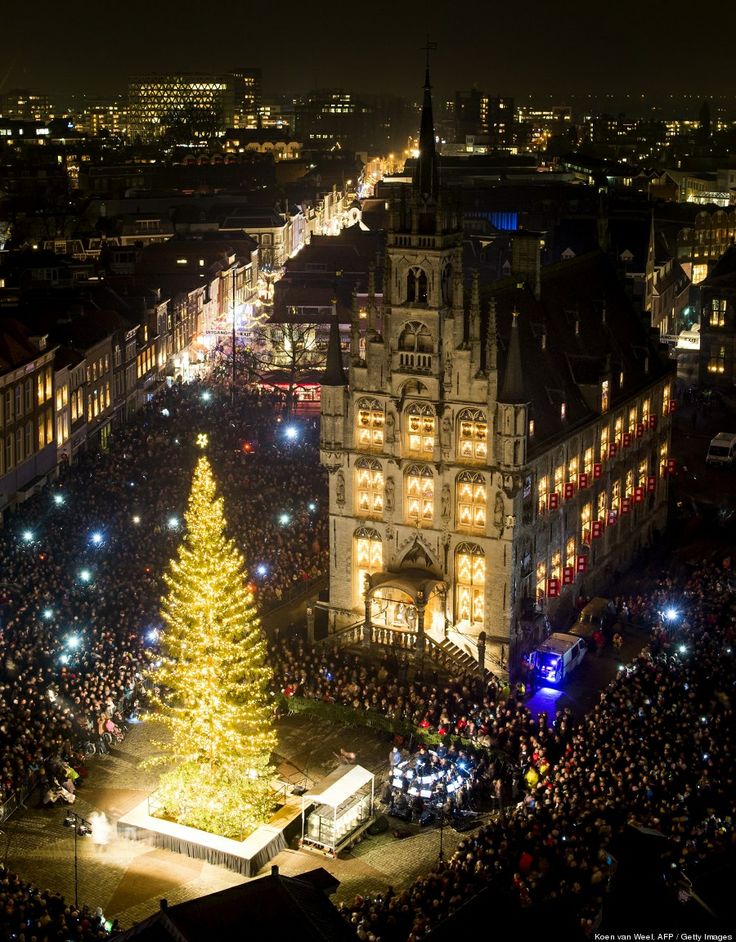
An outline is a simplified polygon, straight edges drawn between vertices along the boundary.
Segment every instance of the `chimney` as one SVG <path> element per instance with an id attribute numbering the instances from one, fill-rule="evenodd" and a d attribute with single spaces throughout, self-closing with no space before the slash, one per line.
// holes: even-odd
<path id="1" fill-rule="evenodd" d="M 168 909 L 168 901 L 165 897 L 160 900 L 160 910 L 165 913 Z"/>
<path id="2" fill-rule="evenodd" d="M 544 246 L 544 240 L 541 233 L 521 230 L 515 233 L 512 239 L 512 257 L 511 262 L 513 275 L 526 283 L 533 292 L 535 298 L 539 300 L 541 293 L 541 251 Z"/>
<path id="3" fill-rule="evenodd" d="M 278 876 L 279 874 L 279 869 L 278 865 L 274 864 L 271 867 L 271 875 L 274 876 Z"/>

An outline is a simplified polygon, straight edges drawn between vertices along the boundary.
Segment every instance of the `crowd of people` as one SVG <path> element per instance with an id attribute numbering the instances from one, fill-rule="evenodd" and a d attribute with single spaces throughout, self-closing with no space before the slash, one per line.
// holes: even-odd
<path id="1" fill-rule="evenodd" d="M 208 453 L 225 503 L 229 532 L 243 552 L 254 592 L 262 609 L 276 603 L 297 586 L 324 574 L 327 560 L 325 488 L 314 442 L 317 433 L 314 420 L 293 423 L 295 434 L 286 434 L 279 401 L 243 390 L 234 400 L 197 383 L 171 386 L 113 435 L 106 452 L 81 454 L 59 480 L 20 506 L 0 531 L 0 630 L 4 647 L 0 667 L 0 806 L 36 790 L 46 806 L 67 798 L 84 781 L 88 754 L 103 750 L 105 732 L 118 729 L 139 711 L 145 690 L 142 673 L 148 648 L 156 644 L 163 573 L 183 534 L 183 517 L 197 454 L 196 435 L 209 434 Z"/>
<path id="2" fill-rule="evenodd" d="M 529 757 L 523 798 L 510 810 L 460 842 L 456 853 L 399 895 L 392 891 L 375 898 L 358 897 L 344 912 L 362 939 L 378 942 L 416 942 L 482 890 L 522 911 L 544 907 L 566 931 L 591 936 L 598 922 L 616 866 L 615 853 L 628 827 L 650 829 L 667 837 L 659 858 L 662 869 L 697 881 L 702 869 L 731 859 L 735 849 L 733 688 L 736 681 L 736 612 L 722 564 L 702 564 L 682 583 L 666 575 L 648 599 L 619 599 L 619 612 L 651 623 L 650 645 L 601 694 L 597 707 L 578 723 L 555 720 L 542 750 Z"/>
<path id="3" fill-rule="evenodd" d="M 615 844 L 623 828 L 631 823 L 658 829 L 670 837 L 672 864 L 690 868 L 729 850 L 734 839 L 731 799 L 733 767 L 731 702 L 736 641 L 730 589 L 723 567 L 702 565 L 683 583 L 668 575 L 649 595 L 616 600 L 621 632 L 632 622 L 652 627 L 650 647 L 603 693 L 597 708 L 577 725 L 567 709 L 553 720 L 531 714 L 521 689 L 493 679 L 408 675 L 405 663 L 389 659 L 367 662 L 336 648 L 310 647 L 290 637 L 272 649 L 275 683 L 284 696 L 302 696 L 381 714 L 466 749 L 475 770 L 473 789 L 483 789 L 502 813 L 404 893 L 359 899 L 345 911 L 361 938 L 384 942 L 416 942 L 481 889 L 497 891 L 522 909 L 554 903 L 588 933 L 594 924 L 615 867 Z M 208 451 L 225 504 L 229 530 L 243 552 L 256 596 L 263 609 L 285 597 L 293 587 L 327 571 L 326 491 L 314 444 L 317 423 L 303 421 L 288 429 L 273 398 L 243 391 L 234 401 L 197 383 L 171 387 L 113 435 L 107 452 L 81 455 L 62 479 L 24 504 L 0 532 L 3 567 L 0 601 L 3 659 L 0 668 L 0 798 L 4 801 L 36 784 L 44 795 L 58 787 L 71 794 L 86 776 L 85 756 L 109 728 L 135 717 L 145 696 L 142 673 L 147 648 L 156 644 L 162 575 L 182 535 L 182 521 L 201 432 L 209 435 Z M 7 919 L 22 911 L 63 931 L 62 919 L 84 940 L 105 932 L 91 917 L 4 874 Z"/>
<path id="4" fill-rule="evenodd" d="M 107 939 L 115 924 L 109 924 L 99 908 L 93 913 L 86 906 L 78 907 L 65 901 L 63 896 L 40 890 L 0 866 L 0 938 L 20 942 L 55 942 L 77 940 L 81 942 L 91 942 L 96 939 Z"/>

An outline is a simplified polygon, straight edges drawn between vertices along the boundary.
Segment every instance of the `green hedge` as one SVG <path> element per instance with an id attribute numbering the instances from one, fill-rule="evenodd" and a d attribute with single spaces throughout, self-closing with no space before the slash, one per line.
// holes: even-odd
<path id="1" fill-rule="evenodd" d="M 413 736 L 416 741 L 429 746 L 438 745 L 445 740 L 460 742 L 463 746 L 477 748 L 479 744 L 454 734 L 444 737 L 435 732 L 431 732 L 414 725 L 407 720 L 393 719 L 374 711 L 353 708 L 345 705 L 300 697 L 286 697 L 282 695 L 278 698 L 279 715 L 309 713 L 330 723 L 351 726 L 360 726 L 393 735 L 402 735 L 407 739 Z M 510 756 L 500 750 L 487 750 L 505 761 L 510 761 Z"/>

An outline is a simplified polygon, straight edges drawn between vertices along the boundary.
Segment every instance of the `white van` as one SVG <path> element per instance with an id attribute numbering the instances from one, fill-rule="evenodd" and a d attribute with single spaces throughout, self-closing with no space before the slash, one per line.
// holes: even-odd
<path id="1" fill-rule="evenodd" d="M 586 643 L 584 639 L 567 634 L 554 633 L 532 653 L 532 663 L 539 683 L 544 685 L 561 683 L 582 661 L 586 652 Z"/>
<path id="2" fill-rule="evenodd" d="M 711 440 L 706 458 L 706 463 L 725 466 L 732 466 L 736 461 L 736 433 L 732 433 L 720 432 Z"/>

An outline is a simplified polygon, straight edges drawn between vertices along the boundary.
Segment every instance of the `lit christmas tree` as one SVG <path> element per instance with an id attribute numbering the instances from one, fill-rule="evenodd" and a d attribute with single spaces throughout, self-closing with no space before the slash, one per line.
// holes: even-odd
<path id="1" fill-rule="evenodd" d="M 162 656 L 151 676 L 161 691 L 153 718 L 162 720 L 171 733 L 171 742 L 157 744 L 163 751 L 149 762 L 174 764 L 162 777 L 155 798 L 161 802 L 162 813 L 183 824 L 238 839 L 267 819 L 273 805 L 270 758 L 276 742 L 268 691 L 272 673 L 266 664 L 266 650 L 251 592 L 247 589 L 243 557 L 224 533 L 225 519 L 222 499 L 217 497 L 214 478 L 208 459 L 202 455 L 197 465 L 186 515 L 187 532 L 165 577 L 168 591 L 162 602 L 162 616 L 166 627 L 161 640 Z"/>

